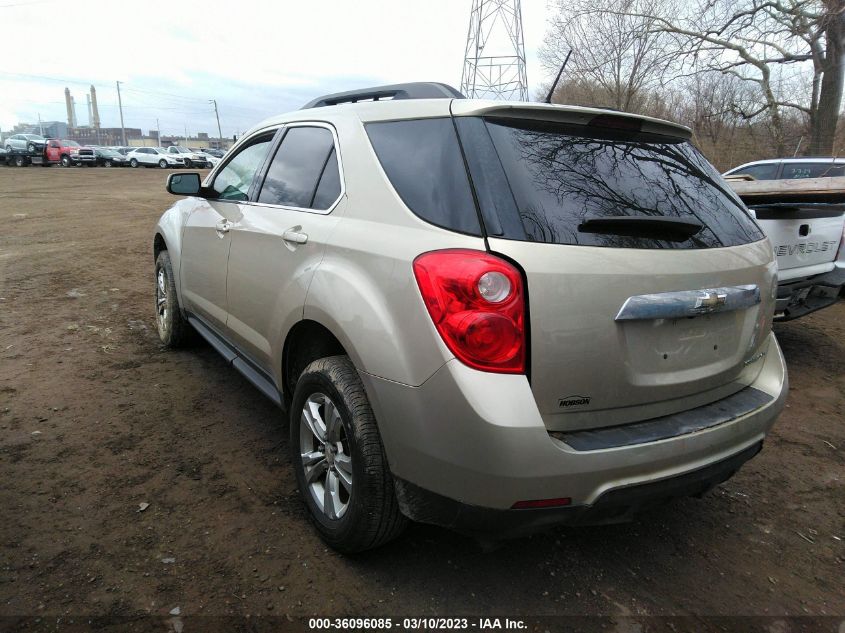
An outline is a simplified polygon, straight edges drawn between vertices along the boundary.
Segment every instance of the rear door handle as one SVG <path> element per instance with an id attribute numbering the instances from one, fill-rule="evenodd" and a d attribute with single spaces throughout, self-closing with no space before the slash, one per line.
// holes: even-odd
<path id="1" fill-rule="evenodd" d="M 292 230 L 288 230 L 283 233 L 283 240 L 290 243 L 295 244 L 305 244 L 308 239 L 308 235 L 304 233 L 299 232 Z"/>

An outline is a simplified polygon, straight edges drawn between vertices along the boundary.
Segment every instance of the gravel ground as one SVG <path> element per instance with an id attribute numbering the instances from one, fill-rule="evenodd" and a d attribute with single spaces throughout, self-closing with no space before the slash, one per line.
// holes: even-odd
<path id="1" fill-rule="evenodd" d="M 175 353 L 161 348 L 154 330 L 151 241 L 155 219 L 174 199 L 164 192 L 164 173 L 158 170 L 29 168 L 0 168 L 0 428 L 0 629 L 35 625 L 17 616 L 40 616 L 42 623 L 70 616 L 166 617 L 177 606 L 182 616 L 443 615 L 604 615 L 610 624 L 631 616 L 723 616 L 845 616 L 845 302 L 799 321 L 775 326 L 789 365 L 792 388 L 787 406 L 761 454 L 706 498 L 684 500 L 620 526 L 558 530 L 484 551 L 470 540 L 436 527 L 413 525 L 400 540 L 369 554 L 345 558 L 326 548 L 308 525 L 287 457 L 286 427 L 281 414 L 206 345 Z"/>

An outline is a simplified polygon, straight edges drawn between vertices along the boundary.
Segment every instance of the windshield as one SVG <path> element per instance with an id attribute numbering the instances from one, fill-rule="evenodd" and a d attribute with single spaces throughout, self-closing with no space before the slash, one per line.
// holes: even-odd
<path id="1" fill-rule="evenodd" d="M 173 146 L 173 150 L 174 149 L 180 153 L 190 153 L 188 149 L 184 147 L 180 146 Z"/>
<path id="2" fill-rule="evenodd" d="M 763 239 L 763 234 L 718 173 L 690 143 L 678 139 L 627 131 L 543 122 L 496 119 L 466 121 L 458 119 L 461 138 L 468 137 L 468 160 L 476 189 L 485 186 L 492 192 L 502 187 L 494 170 L 503 171 L 512 196 L 478 194 L 483 216 L 499 226 L 488 227 L 488 232 L 512 239 L 561 244 L 635 248 L 708 248 L 733 246 Z M 702 227 L 694 234 L 683 239 L 667 239 L 663 236 L 630 232 L 630 217 L 691 222 Z"/>

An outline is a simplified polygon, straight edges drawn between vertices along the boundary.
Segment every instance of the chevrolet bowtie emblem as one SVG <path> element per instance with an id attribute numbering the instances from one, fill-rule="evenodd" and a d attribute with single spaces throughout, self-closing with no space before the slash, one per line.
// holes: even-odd
<path id="1" fill-rule="evenodd" d="M 701 295 L 696 298 L 695 310 L 699 312 L 711 312 L 726 304 L 727 300 L 727 294 L 718 292 L 703 291 Z"/>

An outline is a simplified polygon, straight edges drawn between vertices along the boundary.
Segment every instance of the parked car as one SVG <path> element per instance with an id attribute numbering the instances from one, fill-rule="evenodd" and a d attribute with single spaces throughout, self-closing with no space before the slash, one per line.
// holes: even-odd
<path id="1" fill-rule="evenodd" d="M 845 178 L 804 179 L 747 181 L 737 176 L 728 176 L 729 182 L 755 216 L 757 221 L 771 242 L 778 262 L 778 292 L 775 313 L 776 320 L 791 320 L 837 303 L 839 296 L 845 292 Z"/>
<path id="2" fill-rule="evenodd" d="M 112 149 L 116 151 L 122 155 L 125 156 L 130 152 L 139 148 L 135 147 L 130 147 L 116 146 L 116 147 L 109 148 Z"/>
<path id="3" fill-rule="evenodd" d="M 158 147 L 143 147 L 136 148 L 126 154 L 130 166 L 134 168 L 141 166 L 149 167 L 153 166 L 157 166 L 161 168 L 167 168 L 184 167 L 184 162 L 181 156 L 174 155 L 167 152 L 164 148 Z"/>
<path id="4" fill-rule="evenodd" d="M 169 155 L 180 157 L 184 162 L 184 166 L 189 168 L 194 167 L 204 168 L 209 165 L 207 160 L 200 153 L 193 152 L 186 148 L 181 146 L 171 146 L 165 149 Z"/>
<path id="5" fill-rule="evenodd" d="M 203 151 L 208 154 L 217 158 L 223 158 L 225 154 L 224 150 L 213 148 L 208 148 Z"/>
<path id="6" fill-rule="evenodd" d="M 792 158 L 761 160 L 744 164 L 725 172 L 724 176 L 736 176 L 745 175 L 757 180 L 795 179 L 845 176 L 845 158 L 823 158 Z"/>
<path id="7" fill-rule="evenodd" d="M 96 163 L 98 166 L 109 167 L 121 167 L 129 165 L 129 160 L 127 157 L 116 150 L 111 148 L 95 148 Z"/>
<path id="8" fill-rule="evenodd" d="M 7 152 L 14 150 L 24 150 L 33 153 L 42 153 L 46 144 L 46 139 L 42 136 L 35 134 L 15 134 L 6 138 L 5 143 L 5 148 Z"/>
<path id="9" fill-rule="evenodd" d="M 204 150 L 202 150 L 196 153 L 205 160 L 207 168 L 212 168 L 217 166 L 221 159 L 213 155 L 209 154 Z"/>
<path id="10" fill-rule="evenodd" d="M 728 478 L 757 453 L 786 399 L 788 374 L 771 328 L 776 289 L 776 265 L 769 241 L 715 169 L 690 143 L 689 128 L 637 115 L 555 105 L 468 100 L 444 84 L 403 84 L 322 97 L 291 113 L 267 120 L 245 134 L 204 182 L 198 172 L 170 174 L 167 189 L 184 197 L 161 216 L 152 239 L 158 334 L 165 346 L 178 347 L 194 329 L 289 416 L 291 458 L 301 494 L 314 526 L 329 545 L 345 552 L 370 549 L 397 536 L 408 518 L 494 538 L 563 523 L 596 523 L 626 520 L 636 511 L 672 497 L 699 495 Z"/>
<path id="11" fill-rule="evenodd" d="M 50 162 L 58 162 L 64 167 L 68 167 L 79 164 L 79 152 L 82 146 L 78 142 L 67 139 L 48 139 L 45 154 L 46 159 Z"/>

